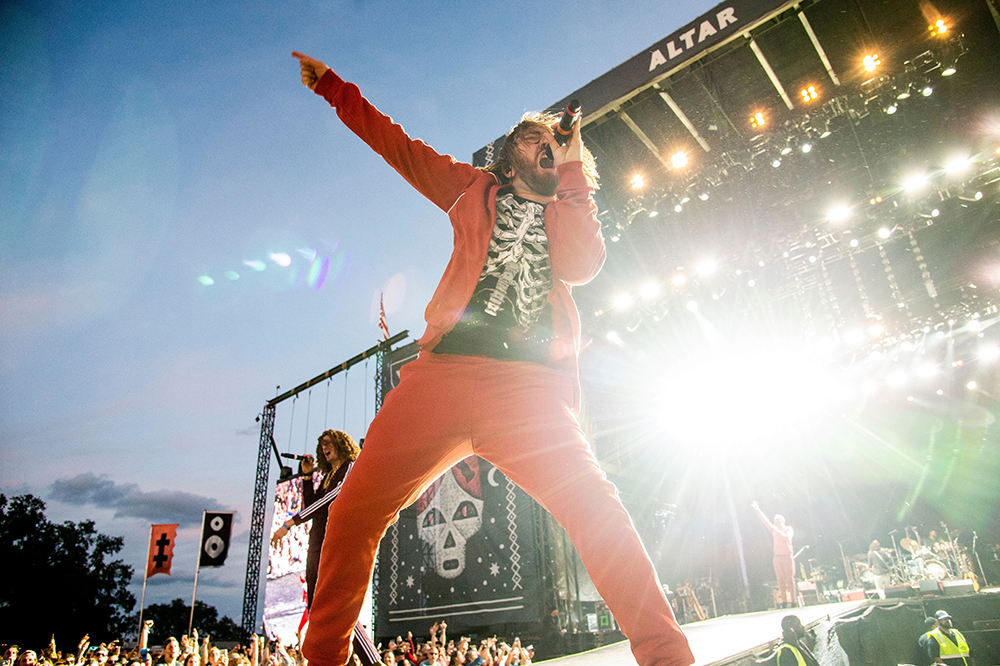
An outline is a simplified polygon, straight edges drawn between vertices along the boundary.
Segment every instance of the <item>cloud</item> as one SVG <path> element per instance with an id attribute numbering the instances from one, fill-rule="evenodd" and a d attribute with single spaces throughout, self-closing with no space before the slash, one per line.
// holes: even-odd
<path id="1" fill-rule="evenodd" d="M 71 478 L 58 479 L 51 485 L 50 498 L 72 505 L 92 505 L 99 508 L 115 509 L 115 517 L 127 517 L 144 518 L 155 522 L 178 523 L 182 526 L 200 525 L 204 510 L 214 510 L 223 508 L 217 499 L 181 491 L 169 490 L 141 491 L 137 484 L 127 483 L 118 484 L 105 475 L 96 475 L 88 471 Z"/>

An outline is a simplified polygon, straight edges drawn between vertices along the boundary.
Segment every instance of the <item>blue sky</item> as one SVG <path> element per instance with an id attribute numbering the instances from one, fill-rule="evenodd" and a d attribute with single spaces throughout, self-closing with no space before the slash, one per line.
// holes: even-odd
<path id="1" fill-rule="evenodd" d="M 512 125 L 524 111 L 544 108 L 640 51 L 713 6 L 713 2 L 366 2 L 231 3 L 69 2 L 4 2 L 0 11 L 0 231 L 0 493 L 33 493 L 47 500 L 51 519 L 94 519 L 102 532 L 126 537 L 123 558 L 141 573 L 150 522 L 181 522 L 172 578 L 151 578 L 146 604 L 190 595 L 201 509 L 233 509 L 239 513 L 230 564 L 200 577 L 198 597 L 239 621 L 258 435 L 254 418 L 278 384 L 287 389 L 376 343 L 377 298 L 384 290 L 390 330 L 423 332 L 423 310 L 451 253 L 448 221 L 343 127 L 327 104 L 300 84 L 293 48 L 325 61 L 417 137 L 463 160 Z M 276 437 L 282 450 L 310 450 L 324 425 L 362 436 L 373 411 L 373 366 L 359 367 L 278 410 Z M 312 256 L 330 259 L 326 281 L 308 280 Z M 286 252 L 292 264 L 283 268 L 268 257 Z M 262 272 L 244 264 L 263 261 Z"/>

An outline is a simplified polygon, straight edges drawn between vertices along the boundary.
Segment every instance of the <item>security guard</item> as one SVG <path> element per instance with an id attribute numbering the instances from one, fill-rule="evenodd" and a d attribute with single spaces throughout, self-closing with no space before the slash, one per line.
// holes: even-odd
<path id="1" fill-rule="evenodd" d="M 928 649 L 931 657 L 936 664 L 942 664 L 948 666 L 970 666 L 968 642 L 960 631 L 952 627 L 951 616 L 944 610 L 938 610 L 935 615 L 939 625 L 937 629 L 929 633 Z"/>

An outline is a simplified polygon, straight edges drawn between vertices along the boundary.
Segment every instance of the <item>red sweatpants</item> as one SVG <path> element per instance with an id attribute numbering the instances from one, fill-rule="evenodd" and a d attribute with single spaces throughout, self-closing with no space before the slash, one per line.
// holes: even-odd
<path id="1" fill-rule="evenodd" d="M 648 557 L 614 486 L 604 477 L 572 412 L 574 380 L 540 364 L 427 353 L 402 368 L 400 384 L 390 392 L 368 432 L 364 449 L 331 507 L 317 585 L 311 612 L 311 625 L 302 654 L 315 666 L 346 665 L 353 626 L 358 617 L 380 539 L 401 510 L 414 501 L 434 480 L 462 459 L 474 453 L 491 462 L 548 510 L 568 532 L 596 586 L 631 644 L 633 653 L 640 666 L 686 666 L 695 662 L 686 639 L 676 622 Z"/>
<path id="2" fill-rule="evenodd" d="M 788 603 L 797 604 L 797 596 L 794 578 L 794 560 L 792 555 L 775 555 L 773 558 L 773 564 L 782 603 Z"/>

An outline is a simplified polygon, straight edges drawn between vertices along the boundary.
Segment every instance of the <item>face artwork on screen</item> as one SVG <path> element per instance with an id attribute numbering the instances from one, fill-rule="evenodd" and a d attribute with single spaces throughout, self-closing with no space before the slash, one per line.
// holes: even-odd
<path id="1" fill-rule="evenodd" d="M 470 458 L 446 473 L 425 492 L 418 501 L 417 527 L 419 538 L 433 549 L 434 570 L 441 578 L 453 579 L 464 573 L 466 562 L 466 543 L 471 536 L 479 532 L 482 526 L 483 505 L 481 487 L 479 483 L 478 459 Z"/>

